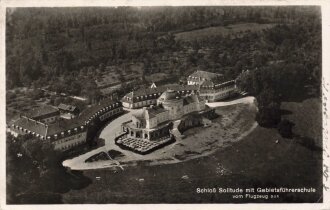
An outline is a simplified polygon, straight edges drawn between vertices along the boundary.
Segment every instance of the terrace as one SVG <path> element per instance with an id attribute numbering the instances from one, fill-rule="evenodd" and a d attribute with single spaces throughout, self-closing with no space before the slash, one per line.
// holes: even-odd
<path id="1" fill-rule="evenodd" d="M 171 135 L 162 137 L 160 138 L 156 141 L 151 141 L 139 138 L 127 137 L 127 135 L 125 135 L 120 137 L 114 142 L 123 149 L 126 149 L 135 152 L 139 154 L 147 154 L 153 151 L 169 144 L 173 142 L 175 140 L 174 139 Z"/>

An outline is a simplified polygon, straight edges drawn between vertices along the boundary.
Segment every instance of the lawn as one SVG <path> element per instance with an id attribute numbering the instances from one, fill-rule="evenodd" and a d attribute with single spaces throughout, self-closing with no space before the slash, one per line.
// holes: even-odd
<path id="1" fill-rule="evenodd" d="M 148 166 L 142 162 L 133 167 L 128 167 L 123 171 L 119 169 L 116 171 L 108 169 L 88 170 L 83 173 L 91 179 L 93 183 L 84 189 L 77 191 L 73 190 L 63 195 L 63 203 L 221 203 L 268 202 L 322 202 L 322 151 L 312 150 L 300 144 L 294 139 L 283 139 L 278 133 L 276 129 L 267 129 L 258 126 L 255 130 L 240 141 L 219 150 L 214 154 L 185 162 L 175 164 Z M 232 194 L 196 194 L 196 187 L 230 187 L 234 188 L 239 187 L 243 188 L 256 187 L 276 187 L 303 187 L 314 187 L 317 191 L 313 193 L 280 194 L 280 198 L 267 200 L 261 199 L 254 200 L 240 199 L 232 199 Z M 220 167 L 227 171 L 226 176 L 218 172 Z M 309 106 L 311 102 L 302 102 L 302 107 Z M 292 121 L 299 120 L 293 114 Z M 230 107 L 225 107 L 224 110 L 230 111 Z M 100 180 L 95 179 L 100 176 Z"/>
<path id="2" fill-rule="evenodd" d="M 269 24 L 247 23 L 242 23 L 244 24 L 239 24 L 224 26 L 210 27 L 202 29 L 194 30 L 185 32 L 181 32 L 176 34 L 175 35 L 176 40 L 191 41 L 197 39 L 204 39 L 211 36 L 224 36 L 237 34 L 250 32 L 254 32 L 273 27 L 276 24 Z"/>

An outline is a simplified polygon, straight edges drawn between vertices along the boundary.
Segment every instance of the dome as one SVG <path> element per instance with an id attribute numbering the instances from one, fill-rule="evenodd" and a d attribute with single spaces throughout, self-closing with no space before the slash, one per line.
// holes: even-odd
<path id="1" fill-rule="evenodd" d="M 172 90 L 168 89 L 170 90 L 167 90 L 164 92 L 162 94 L 159 98 L 159 100 L 163 101 L 172 100 L 178 99 L 180 98 L 177 93 L 176 91 Z"/>

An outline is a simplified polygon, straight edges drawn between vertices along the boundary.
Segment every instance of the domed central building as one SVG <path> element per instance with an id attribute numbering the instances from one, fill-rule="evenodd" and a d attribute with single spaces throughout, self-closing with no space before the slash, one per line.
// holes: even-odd
<path id="1" fill-rule="evenodd" d="M 159 97 L 157 101 L 157 105 L 160 106 L 166 110 L 168 110 L 169 118 L 169 119 L 173 120 L 179 118 L 183 116 L 183 100 L 179 94 L 173 90 L 167 90 Z"/>
<path id="2" fill-rule="evenodd" d="M 200 111 L 205 109 L 205 100 L 202 99 L 195 94 L 191 94 L 186 96 L 183 96 L 176 91 L 169 89 L 168 89 L 159 97 L 157 101 L 157 105 L 163 108 L 168 111 L 170 121 L 171 120 L 175 120 L 180 118 L 184 115 L 188 114 L 192 112 Z"/>
<path id="3" fill-rule="evenodd" d="M 126 122 L 122 124 L 122 129 L 125 134 L 116 142 L 116 144 L 123 147 L 142 154 L 145 154 L 157 147 L 157 148 L 172 141 L 173 137 L 170 131 L 173 121 L 177 120 L 192 125 L 192 120 L 190 119 L 180 120 L 189 117 L 191 113 L 202 116 L 213 110 L 205 108 L 205 100 L 200 98 L 199 96 L 193 93 L 183 96 L 180 92 L 168 89 L 163 92 L 157 100 L 157 105 L 155 106 L 146 107 L 132 114 L 132 120 Z M 195 120 L 197 125 L 202 124 L 196 118 Z"/>

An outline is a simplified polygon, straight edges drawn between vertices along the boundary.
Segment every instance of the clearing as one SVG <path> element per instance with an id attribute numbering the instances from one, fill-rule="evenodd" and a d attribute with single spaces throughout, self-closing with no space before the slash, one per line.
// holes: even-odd
<path id="1" fill-rule="evenodd" d="M 210 27 L 206 28 L 200 29 L 184 32 L 182 32 L 175 34 L 175 39 L 177 40 L 188 41 L 192 41 L 198 39 L 204 39 L 213 36 L 222 36 L 233 35 L 247 33 L 255 32 L 270 28 L 275 26 L 275 24 L 269 24 L 247 23 L 243 23 L 241 24 L 237 24 L 225 26 Z"/>

